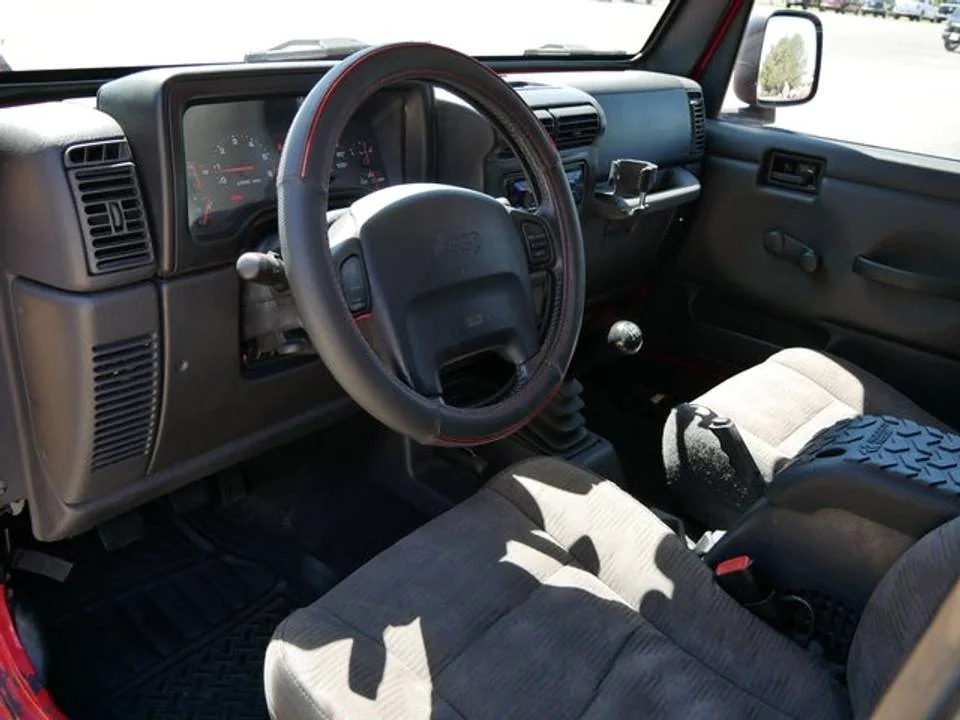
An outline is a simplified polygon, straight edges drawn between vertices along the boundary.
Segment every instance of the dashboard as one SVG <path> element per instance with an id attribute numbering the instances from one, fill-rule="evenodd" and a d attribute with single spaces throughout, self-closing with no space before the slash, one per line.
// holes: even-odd
<path id="1" fill-rule="evenodd" d="M 47 541 L 68 537 L 179 487 L 330 423 L 356 409 L 311 348 L 290 292 L 241 281 L 234 264 L 246 250 L 278 250 L 276 175 L 287 131 L 300 103 L 333 62 L 281 63 L 165 68 L 134 73 L 101 86 L 95 102 L 48 102 L 0 109 L 0 271 L 5 277 L 0 304 L 15 309 L 0 320 L 0 405 L 14 411 L 0 419 L 0 473 L 9 484 L 3 502 L 28 499 L 34 535 Z M 504 76 L 552 135 L 580 214 L 584 245 L 588 303 L 630 291 L 642 282 L 659 247 L 670 239 L 700 188 L 696 176 L 703 153 L 703 96 L 690 79 L 647 72 L 617 70 Z M 493 123 L 445 90 L 425 83 L 406 83 L 374 94 L 355 114 L 338 140 L 329 199 L 334 214 L 367 193 L 398 183 L 437 182 L 477 190 L 527 208 L 538 203 L 521 166 Z M 636 218 L 611 216 L 608 174 L 612 159 L 646 159 L 662 168 L 645 212 Z M 534 301 L 550 291 L 531 273 Z"/>
<path id="2" fill-rule="evenodd" d="M 193 104 L 185 109 L 182 120 L 185 184 L 188 189 L 187 218 L 190 233 L 197 238 L 222 236 L 239 230 L 261 211 L 272 207 L 276 199 L 276 173 L 287 130 L 303 98 L 294 95 L 261 99 Z M 339 141 L 331 174 L 331 201 L 335 207 L 345 205 L 368 193 L 403 179 L 401 146 L 402 118 L 390 96 L 382 96 L 367 105 L 351 120 Z"/>

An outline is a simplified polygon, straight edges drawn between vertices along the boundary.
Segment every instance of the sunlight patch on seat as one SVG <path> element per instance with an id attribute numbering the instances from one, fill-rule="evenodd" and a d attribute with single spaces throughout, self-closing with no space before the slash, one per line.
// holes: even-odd
<path id="1" fill-rule="evenodd" d="M 505 552 L 498 562 L 510 564 L 538 578 L 542 578 L 559 569 L 563 564 L 557 558 L 546 553 L 542 550 L 520 540 L 511 539 L 506 542 Z M 557 554 L 565 553 L 564 548 L 545 532 L 541 530 L 536 530 L 529 533 L 534 537 L 539 538 L 542 542 L 550 544 L 557 548 Z"/>

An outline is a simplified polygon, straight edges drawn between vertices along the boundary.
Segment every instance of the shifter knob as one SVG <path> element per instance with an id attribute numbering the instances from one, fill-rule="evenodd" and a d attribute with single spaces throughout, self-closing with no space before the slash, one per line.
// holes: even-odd
<path id="1" fill-rule="evenodd" d="M 643 335 L 639 326 L 632 322 L 627 320 L 620 320 L 613 324 L 608 333 L 607 340 L 608 344 L 612 346 L 620 353 L 626 355 L 633 355 L 639 352 L 643 344 Z"/>

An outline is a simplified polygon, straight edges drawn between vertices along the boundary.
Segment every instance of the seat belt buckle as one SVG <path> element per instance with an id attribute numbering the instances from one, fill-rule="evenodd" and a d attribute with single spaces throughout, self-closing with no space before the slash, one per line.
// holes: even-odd
<path id="1" fill-rule="evenodd" d="M 783 627 L 783 620 L 778 610 L 774 588 L 760 578 L 754 567 L 754 561 L 747 554 L 730 558 L 719 563 L 714 570 L 715 578 L 719 586 L 742 606 L 767 623 L 777 628 Z"/>

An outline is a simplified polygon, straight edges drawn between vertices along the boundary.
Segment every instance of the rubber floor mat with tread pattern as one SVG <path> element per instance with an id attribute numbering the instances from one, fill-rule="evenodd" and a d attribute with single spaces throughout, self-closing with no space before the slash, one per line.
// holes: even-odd
<path id="1" fill-rule="evenodd" d="M 152 528 L 145 539 L 110 554 L 90 543 L 73 547 L 75 567 L 64 584 L 54 587 L 44 578 L 25 579 L 22 590 L 40 618 L 45 647 L 47 684 L 63 711 L 74 720 L 167 720 L 264 720 L 267 716 L 262 680 L 263 661 L 267 643 L 278 623 L 292 610 L 316 599 L 316 592 L 262 564 L 220 551 L 215 545 L 199 542 L 174 521 Z"/>

